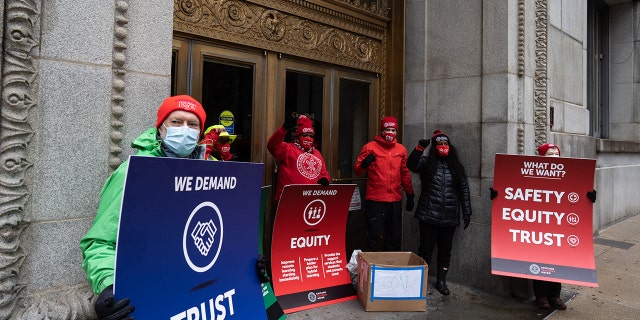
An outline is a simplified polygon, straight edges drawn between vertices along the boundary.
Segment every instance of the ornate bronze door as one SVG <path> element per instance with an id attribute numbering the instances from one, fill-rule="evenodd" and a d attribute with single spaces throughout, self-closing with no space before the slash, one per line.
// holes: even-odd
<path id="1" fill-rule="evenodd" d="M 241 48 L 230 48 L 177 37 L 174 42 L 172 81 L 172 94 L 189 94 L 201 101 L 207 113 L 206 127 L 216 124 L 225 124 L 237 138 L 231 145 L 236 161 L 265 162 L 264 185 L 276 184 L 277 163 L 266 153 L 266 140 L 284 121 L 286 117 L 296 117 L 302 113 L 312 119 L 314 123 L 318 148 L 324 156 L 328 170 L 334 183 L 355 183 L 359 187 L 349 214 L 347 230 L 347 247 L 349 251 L 363 247 L 366 231 L 362 210 L 366 178 L 353 176 L 353 164 L 361 147 L 377 133 L 377 117 L 379 89 L 379 80 L 376 74 L 352 70 L 337 66 L 263 52 L 252 51 Z M 273 218 L 271 210 L 267 210 L 265 234 L 265 248 L 268 253 L 270 228 Z"/>

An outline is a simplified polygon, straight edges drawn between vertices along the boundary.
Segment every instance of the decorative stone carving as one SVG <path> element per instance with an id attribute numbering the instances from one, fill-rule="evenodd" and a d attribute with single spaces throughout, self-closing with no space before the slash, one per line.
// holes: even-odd
<path id="1" fill-rule="evenodd" d="M 525 7 L 524 0 L 518 0 L 518 45 L 517 49 L 518 55 L 518 76 L 521 77 L 524 75 L 525 69 Z"/>
<path id="2" fill-rule="evenodd" d="M 47 293 L 26 299 L 20 302 L 20 309 L 15 312 L 10 319 L 19 320 L 48 319 L 83 320 L 97 318 L 93 309 L 94 302 L 96 298 L 93 293 L 89 285 L 76 288 L 71 288 L 63 292 Z"/>
<path id="3" fill-rule="evenodd" d="M 373 13 L 383 17 L 388 17 L 389 11 L 388 0 L 368 1 L 371 3 L 364 2 L 357 0 L 335 0 L 338 2 L 344 3 L 354 8 Z"/>
<path id="4" fill-rule="evenodd" d="M 518 64 L 517 75 L 521 80 L 525 73 L 525 40 L 526 42 L 525 33 L 525 5 L 524 0 L 518 0 L 518 31 L 517 54 L 517 62 Z M 525 140 L 524 123 L 524 119 L 522 119 L 518 121 L 517 134 L 517 146 L 518 154 L 524 154 L 525 148 Z M 519 106 L 519 110 L 521 110 L 523 106 L 523 102 L 520 98 Z M 520 85 L 522 85 L 523 81 L 520 81 Z"/>
<path id="5" fill-rule="evenodd" d="M 33 88 L 37 73 L 31 54 L 33 48 L 39 44 L 34 27 L 39 18 L 39 1 L 31 0 L 5 1 L 4 16 L 3 52 L 2 61 L 2 95 L 0 103 L 0 193 L 2 197 L 0 204 L 0 319 L 10 319 L 15 310 L 18 296 L 26 284 L 18 282 L 21 267 L 26 256 L 20 242 L 20 237 L 27 224 L 23 212 L 31 192 L 25 182 L 27 171 L 32 164 L 28 157 L 27 147 L 34 133 L 28 118 L 29 110 L 37 104 Z"/>
<path id="6" fill-rule="evenodd" d="M 517 144 L 518 154 L 524 154 L 525 150 L 524 145 L 525 147 L 525 134 L 524 125 L 523 123 L 519 123 L 517 129 Z"/>
<path id="7" fill-rule="evenodd" d="M 386 25 L 373 23 L 302 0 L 241 1 L 233 0 L 174 0 L 174 31 L 235 43 L 272 51 L 383 74 L 385 67 L 385 59 L 384 55 Z"/>
<path id="8" fill-rule="evenodd" d="M 121 157 L 122 149 L 121 143 L 123 135 L 121 131 L 123 125 L 122 118 L 124 114 L 124 110 L 123 106 L 124 98 L 123 93 L 126 87 L 125 78 L 126 71 L 124 67 L 126 63 L 126 55 L 128 31 L 127 27 L 128 21 L 127 15 L 128 9 L 128 2 L 124 0 L 120 0 L 115 3 L 115 7 L 112 67 L 113 71 L 112 82 L 111 105 L 111 119 L 110 123 L 111 127 L 109 154 L 109 168 L 113 172 L 123 161 Z"/>
<path id="9" fill-rule="evenodd" d="M 536 36 L 535 43 L 535 62 L 534 85 L 534 118 L 535 146 L 547 143 L 548 117 L 547 64 L 548 60 L 547 51 L 548 21 L 548 11 L 547 0 L 535 0 L 535 32 Z"/>
<path id="10" fill-rule="evenodd" d="M 267 10 L 262 14 L 261 21 L 262 32 L 266 39 L 273 41 L 280 41 L 284 36 L 285 31 L 285 27 L 282 22 L 279 12 L 272 10 Z"/>

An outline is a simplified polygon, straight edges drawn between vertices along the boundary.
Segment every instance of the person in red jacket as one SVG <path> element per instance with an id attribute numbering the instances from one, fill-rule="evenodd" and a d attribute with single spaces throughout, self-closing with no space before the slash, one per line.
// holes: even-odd
<path id="1" fill-rule="evenodd" d="M 395 117 L 384 117 L 381 121 L 381 132 L 374 139 L 363 146 L 354 165 L 355 175 L 362 175 L 367 172 L 367 183 L 365 200 L 365 216 L 367 220 L 367 251 L 400 251 L 402 242 L 402 214 L 401 201 L 403 197 L 402 191 L 403 187 L 407 197 L 406 206 L 406 211 L 412 211 L 414 206 L 414 192 L 412 186 L 410 172 L 406 165 L 408 154 L 406 148 L 396 141 L 398 124 Z"/>
<path id="2" fill-rule="evenodd" d="M 297 119 L 297 123 L 295 118 L 288 118 L 282 126 L 272 134 L 268 141 L 267 147 L 269 151 L 275 158 L 278 163 L 278 175 L 276 188 L 274 196 L 274 203 L 278 204 L 284 186 L 292 184 L 320 184 L 325 186 L 329 185 L 330 177 L 327 171 L 324 159 L 321 153 L 315 147 L 314 136 L 315 132 L 313 128 L 311 119 L 301 114 Z M 294 142 L 285 142 L 284 139 L 288 132 L 294 129 L 296 125 L 295 138 Z"/>

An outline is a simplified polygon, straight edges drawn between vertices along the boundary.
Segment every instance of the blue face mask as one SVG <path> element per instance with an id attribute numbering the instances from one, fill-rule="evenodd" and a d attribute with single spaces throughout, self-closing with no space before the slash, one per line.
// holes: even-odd
<path id="1" fill-rule="evenodd" d="M 167 130 L 166 135 L 163 142 L 173 153 L 180 157 L 185 157 L 192 153 L 195 148 L 197 144 L 197 140 L 199 136 L 199 131 L 195 129 L 189 128 L 188 126 L 174 127 L 168 127 L 163 124 Z"/>

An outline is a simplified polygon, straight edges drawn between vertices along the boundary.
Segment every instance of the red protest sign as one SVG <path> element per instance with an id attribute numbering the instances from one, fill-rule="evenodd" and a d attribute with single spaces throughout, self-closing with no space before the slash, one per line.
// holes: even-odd
<path id="1" fill-rule="evenodd" d="M 592 215 L 593 205 L 586 195 L 588 191 L 593 190 L 593 181 L 596 160 L 590 159 L 547 157 L 496 154 L 494 172 L 494 188 L 498 193 L 492 204 L 492 235 L 491 240 L 492 274 L 560 282 L 597 287 L 593 246 Z"/>
<path id="2" fill-rule="evenodd" d="M 348 212 L 355 185 L 334 185 L 329 186 L 313 185 L 289 185 L 284 187 L 277 211 L 273 231 L 271 260 L 273 287 L 279 303 L 285 312 L 289 313 L 354 299 L 356 297 L 346 265 L 349 259 L 345 252 L 346 225 Z"/>

